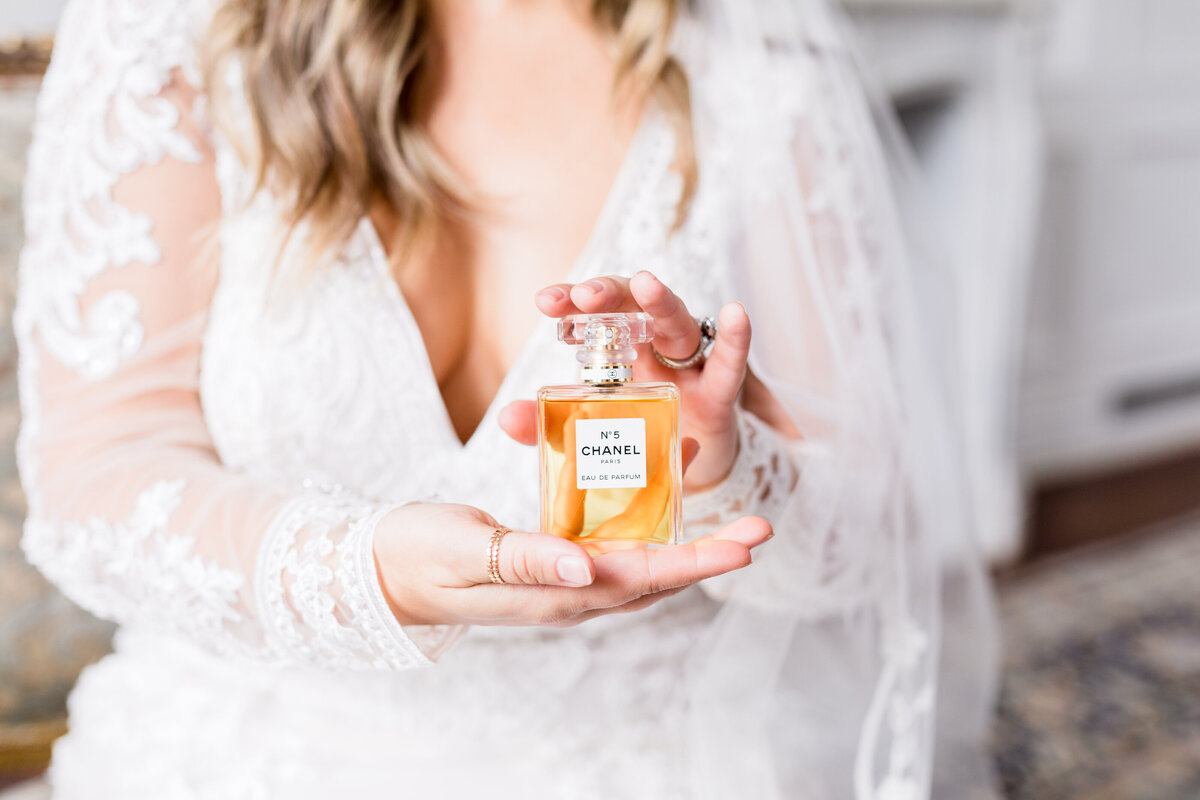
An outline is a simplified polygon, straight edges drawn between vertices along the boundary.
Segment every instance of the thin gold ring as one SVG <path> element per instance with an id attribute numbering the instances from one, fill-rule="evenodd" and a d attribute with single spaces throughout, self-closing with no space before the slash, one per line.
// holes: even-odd
<path id="1" fill-rule="evenodd" d="M 499 553 L 501 541 L 505 535 L 512 531 L 508 527 L 500 526 L 495 529 L 490 539 L 488 553 L 488 564 L 487 569 L 489 577 L 492 583 L 501 584 L 506 583 L 500 574 L 499 567 Z"/>

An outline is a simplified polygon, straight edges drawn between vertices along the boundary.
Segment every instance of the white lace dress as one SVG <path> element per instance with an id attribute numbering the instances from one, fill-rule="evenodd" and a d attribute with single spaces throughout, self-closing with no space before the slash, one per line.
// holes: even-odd
<path id="1" fill-rule="evenodd" d="M 269 195 L 246 202 L 246 177 L 231 150 L 206 128 L 192 58 L 206 4 L 184 0 L 78 0 L 68 6 L 41 99 L 27 186 L 28 245 L 22 257 L 17 317 L 24 420 L 18 456 L 31 507 L 24 542 L 29 558 L 81 606 L 121 624 L 115 653 L 86 671 L 70 700 L 71 732 L 56 745 L 51 778 L 60 798 L 468 797 L 659 798 L 686 796 L 688 753 L 680 679 L 690 652 L 720 609 L 719 590 L 695 588 L 640 613 L 608 617 L 571 629 L 401 627 L 387 611 L 370 555 L 373 526 L 390 508 L 417 499 L 475 504 L 513 527 L 535 528 L 538 501 L 535 451 L 511 442 L 496 425 L 496 410 L 546 384 L 574 382 L 574 362 L 545 319 L 530 338 L 476 432 L 464 446 L 450 423 L 410 309 L 391 278 L 373 229 L 365 220 L 334 263 L 293 293 L 267 293 L 267 277 L 281 226 Z M 651 268 L 699 313 L 718 309 L 731 265 L 705 221 L 720 212 L 720 169 L 701 152 L 705 178 L 686 227 L 667 236 L 680 181 L 670 170 L 674 139 L 666 121 L 648 112 L 588 245 L 567 279 Z M 724 486 L 684 502 L 689 537 L 745 512 L 772 514 L 797 483 L 796 463 L 766 425 L 743 413 L 741 455 Z M 221 208 L 193 199 L 216 181 Z M 282 267 L 300 262 L 302 235 L 286 251 Z"/>

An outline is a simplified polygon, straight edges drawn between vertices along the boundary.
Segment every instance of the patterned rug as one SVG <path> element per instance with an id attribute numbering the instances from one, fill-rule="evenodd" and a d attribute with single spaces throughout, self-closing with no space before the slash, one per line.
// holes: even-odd
<path id="1" fill-rule="evenodd" d="M 1200 796 L 1200 522 L 1200 517 L 1041 563 L 1002 582 L 1000 600 L 1006 651 L 1002 695 L 995 730 L 995 751 L 1003 787 L 1012 800 L 1197 800 Z"/>

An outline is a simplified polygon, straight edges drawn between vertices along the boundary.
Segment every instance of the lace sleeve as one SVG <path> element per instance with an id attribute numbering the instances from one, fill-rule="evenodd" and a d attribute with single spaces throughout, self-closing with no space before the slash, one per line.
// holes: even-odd
<path id="1" fill-rule="evenodd" d="M 739 451 L 729 474 L 721 483 L 709 489 L 685 496 L 683 506 L 683 518 L 686 539 L 690 541 L 709 534 L 742 516 L 754 515 L 763 517 L 774 524 L 780 521 L 782 513 L 796 493 L 800 478 L 800 443 L 793 442 L 749 411 L 738 408 Z M 703 582 L 702 586 L 710 596 L 722 600 L 728 599 L 741 577 L 738 571 Z"/>
<path id="2" fill-rule="evenodd" d="M 22 545 L 31 561 L 81 606 L 124 625 L 177 633 L 218 654 L 338 669 L 401 669 L 427 664 L 457 631 L 420 629 L 424 652 L 391 615 L 379 585 L 371 542 L 376 525 L 394 507 L 315 487 L 286 487 L 228 470 L 220 463 L 205 425 L 198 392 L 201 339 L 218 273 L 211 235 L 221 214 L 212 148 L 199 122 L 199 100 L 186 57 L 191 3 L 82 0 L 68 6 L 39 104 L 26 188 L 27 245 L 22 254 L 15 328 L 19 343 L 22 425 L 18 445 L 19 468 L 30 506 Z"/>
<path id="3" fill-rule="evenodd" d="M 796 458 L 786 438 L 749 411 L 738 409 L 739 451 L 729 474 L 721 483 L 709 489 L 686 496 L 684 500 L 684 524 L 688 539 L 694 539 L 711 533 L 742 516 L 757 515 L 773 521 L 786 504 L 799 479 L 799 469 Z"/>

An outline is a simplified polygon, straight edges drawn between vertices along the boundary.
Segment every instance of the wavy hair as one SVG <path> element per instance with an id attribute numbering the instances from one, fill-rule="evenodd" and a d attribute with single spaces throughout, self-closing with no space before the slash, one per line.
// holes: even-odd
<path id="1" fill-rule="evenodd" d="M 430 241 L 440 219 L 472 207 L 471 192 L 431 142 L 418 117 L 430 62 L 432 0 L 221 0 L 200 54 L 205 83 L 217 122 L 237 145 L 241 156 L 256 177 L 257 190 L 268 185 L 282 203 L 289 232 L 305 222 L 316 254 L 346 240 L 374 203 L 384 199 L 399 215 L 393 244 L 394 269 L 421 243 Z M 667 47 L 680 0 L 588 0 L 592 21 L 616 42 L 615 100 L 643 101 L 653 98 L 667 114 L 677 134 L 676 167 L 685 180 L 675 224 L 681 223 L 697 182 L 688 80 Z M 238 87 L 249 109 L 250 129 L 234 124 L 227 75 L 233 63 L 239 64 L 245 85 Z"/>

